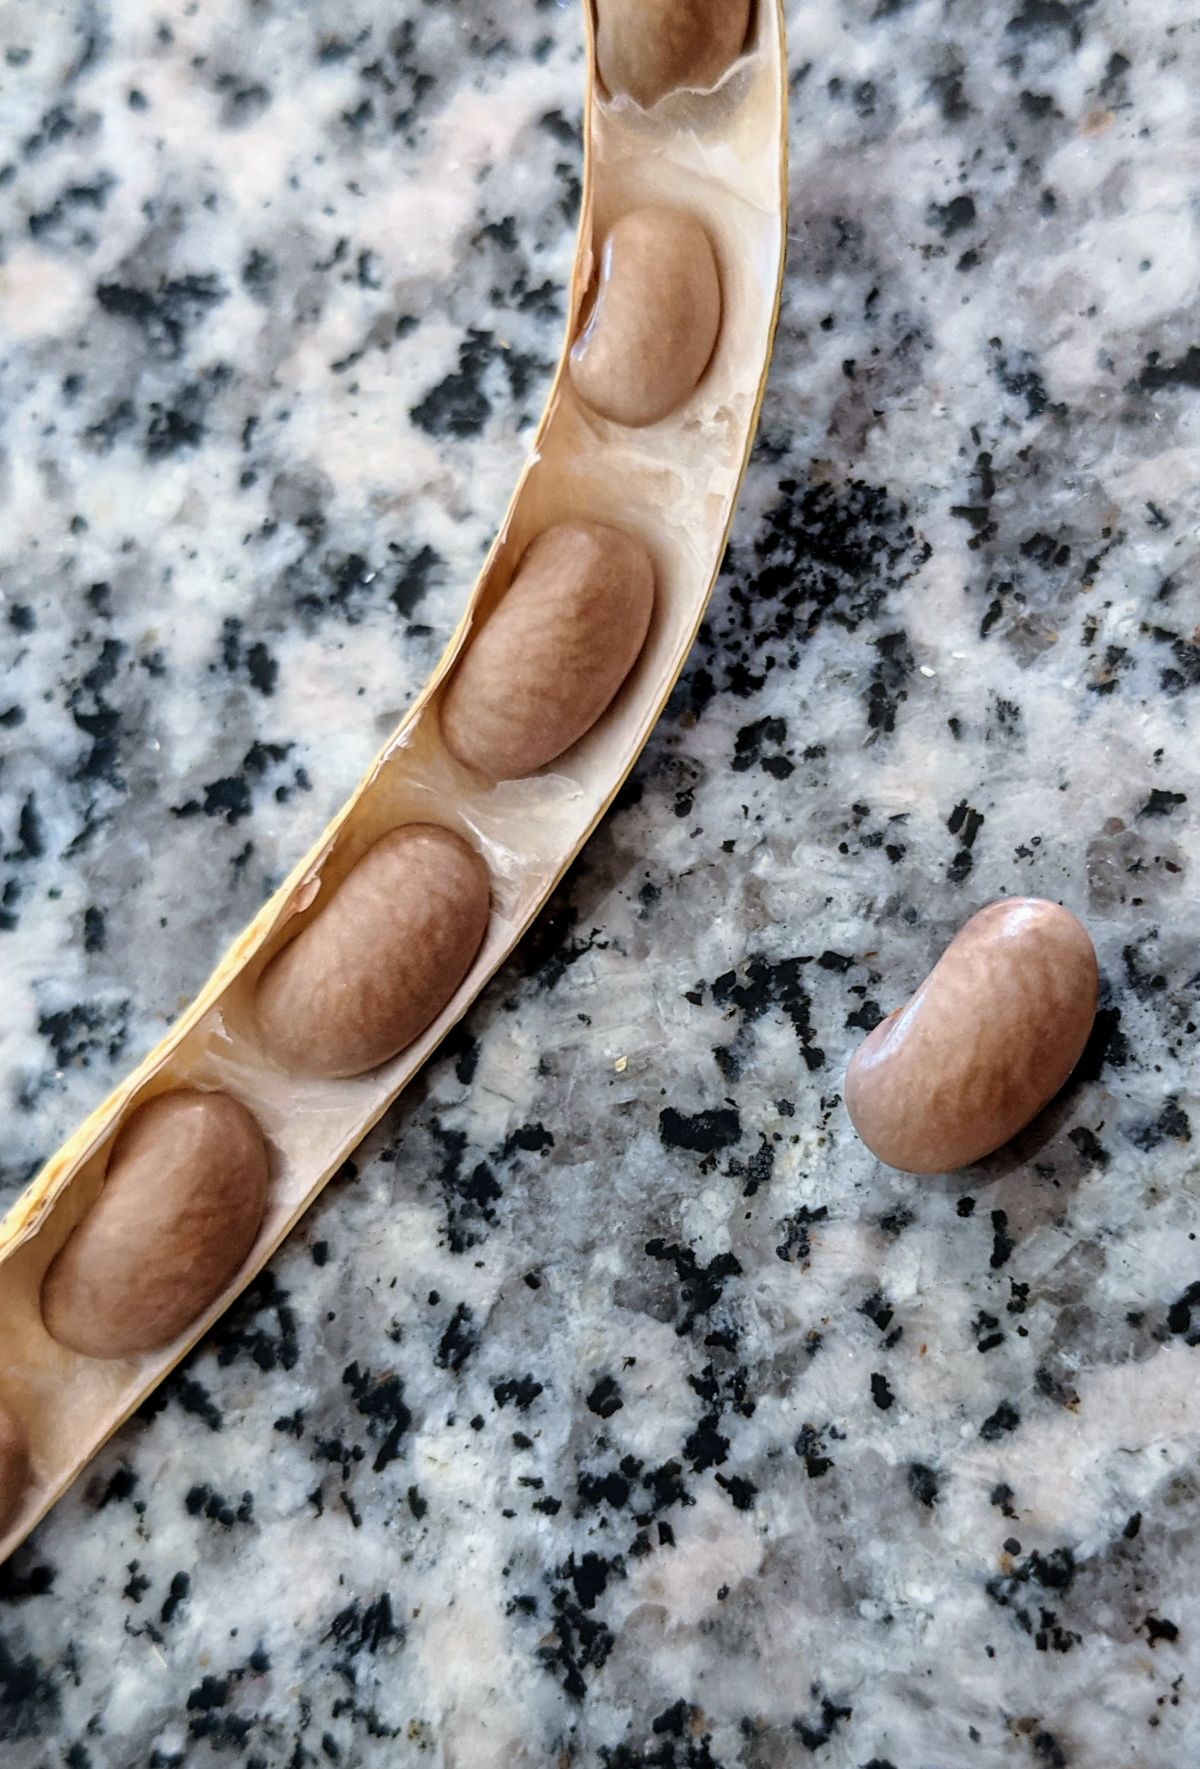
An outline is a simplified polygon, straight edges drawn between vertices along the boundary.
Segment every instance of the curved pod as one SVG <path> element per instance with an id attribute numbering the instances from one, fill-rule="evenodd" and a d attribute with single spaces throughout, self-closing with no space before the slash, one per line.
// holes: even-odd
<path id="1" fill-rule="evenodd" d="M 696 391 L 712 358 L 721 325 L 722 302 L 720 278 L 712 243 L 701 221 L 684 210 L 648 204 L 628 211 L 613 224 L 603 245 L 598 286 L 591 314 L 570 355 L 571 380 L 582 402 L 599 415 L 634 429 L 649 426 L 675 413 Z"/>
<path id="2" fill-rule="evenodd" d="M 481 946 L 489 919 L 490 883 L 485 863 L 461 837 L 437 825 L 411 824 L 387 833 L 368 849 L 317 916 L 265 969 L 255 993 L 255 1014 L 264 1043 L 280 1064 L 309 1075 L 340 1079 L 363 1074 L 395 1056 L 423 1032 L 456 994 Z"/>
<path id="3" fill-rule="evenodd" d="M 271 1125 L 269 1208 L 249 1254 L 213 1304 L 227 1304 L 264 1265 L 367 1131 L 412 1079 L 471 991 L 481 988 L 526 933 L 627 777 L 698 632 L 721 558 L 757 420 L 779 302 L 785 233 L 787 80 L 782 0 L 757 0 L 758 25 L 739 74 L 714 101 L 695 94 L 648 120 L 635 104 L 597 102 L 593 0 L 584 0 L 590 57 L 584 106 L 583 229 L 566 302 L 574 321 L 519 485 L 448 653 L 332 821 L 241 935 L 161 1042 L 53 1155 L 0 1225 L 0 1330 L 19 1389 L 37 1470 L 3 1547 L 9 1550 L 59 1498 L 99 1448 L 185 1354 L 203 1322 L 133 1364 L 107 1364 L 67 1353 L 46 1334 L 31 1288 L 46 1268 L 45 1235 L 60 1246 L 63 1212 L 76 1222 L 97 1154 L 145 1097 L 166 1085 L 212 1087 L 232 1062 L 240 1093 Z M 313 928 L 333 891 L 332 850 L 340 876 L 377 836 L 406 817 L 485 824 L 497 853 L 497 921 L 464 985 L 404 1054 L 348 1087 L 311 1087 L 299 1070 L 272 1066 L 251 1025 L 254 987 L 282 940 Z M 495 563 L 513 530 L 527 536 L 602 509 L 619 525 L 626 507 L 662 524 L 653 541 L 656 609 L 640 664 L 588 747 L 588 765 L 569 793 L 537 783 L 509 795 L 488 793 L 464 770 L 451 769 L 437 726 L 445 690 L 493 598 Z M 721 266 L 719 346 L 704 375 L 721 422 L 667 425 L 645 439 L 590 418 L 578 396 L 563 397 L 603 234 L 592 228 L 649 201 L 697 218 Z M 319 885 L 325 867 L 325 891 L 304 924 L 293 918 Z"/>
<path id="4" fill-rule="evenodd" d="M 973 1163 L 1001 1146 L 1031 1121 L 1061 1088 L 1081 1057 L 1094 1021 L 1098 999 L 1098 968 L 1092 941 L 1080 921 L 1066 909 L 1040 898 L 994 902 L 970 918 L 909 1002 L 878 1025 L 856 1052 L 847 1074 L 845 1101 L 856 1130 L 873 1153 L 892 1167 L 918 1174 L 945 1172 Z"/>
<path id="5" fill-rule="evenodd" d="M 47 1330 L 61 1344 L 92 1358 L 119 1358 L 153 1350 L 175 1339 L 219 1296 L 246 1259 L 263 1219 L 269 1182 L 267 1150 L 258 1125 L 246 1108 L 228 1095 L 187 1089 L 158 1096 L 132 1114 L 115 1141 L 100 1195 L 51 1264 L 42 1286 L 42 1315 Z"/>
<path id="6" fill-rule="evenodd" d="M 745 45 L 750 23 L 751 0 L 597 0 L 597 57 L 600 76 L 612 97 L 627 97 L 648 108 L 670 92 L 685 88 L 710 89 L 729 69 Z"/>
<path id="7" fill-rule="evenodd" d="M 654 604 L 654 567 L 645 546 L 619 529 L 592 522 L 567 522 L 544 531 L 527 549 L 506 595 L 472 643 L 452 677 L 440 708 L 441 728 L 447 747 L 459 761 L 494 781 L 526 776 L 560 757 L 587 733 L 610 705 L 643 648 Z"/>
<path id="8" fill-rule="evenodd" d="M 17 1419 L 4 1407 L 0 1405 L 0 1538 L 7 1533 L 20 1509 L 29 1478 L 30 1470 L 28 1448 L 24 1431 Z"/>

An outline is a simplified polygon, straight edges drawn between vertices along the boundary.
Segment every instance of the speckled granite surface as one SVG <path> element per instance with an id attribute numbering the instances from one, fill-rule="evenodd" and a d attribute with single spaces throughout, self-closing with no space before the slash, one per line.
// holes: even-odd
<path id="1" fill-rule="evenodd" d="M 437 1764 L 872 1769 L 1185 1769 L 1199 1758 L 1200 1276 L 1192 1069 L 1197 993 L 1198 412 L 1197 21 L 1169 0 L 820 0 L 791 6 L 794 180 L 786 314 L 759 447 L 707 634 L 635 778 L 535 937 L 241 1305 L 8 1566 L 0 1602 L 0 1754 L 6 1769 Z M 333 810 L 438 655 L 509 491 L 556 356 L 577 189 L 581 32 L 573 6 L 216 0 L 146 6 L 0 0 L 0 886 L 6 1195 L 148 1045 Z M 846 1055 L 973 909 L 1001 892 L 1044 892 L 1087 915 L 1105 966 L 1104 1012 L 1081 1080 L 1016 1150 L 953 1180 L 913 1182 L 880 1169 L 853 1140 L 837 1097 Z"/>

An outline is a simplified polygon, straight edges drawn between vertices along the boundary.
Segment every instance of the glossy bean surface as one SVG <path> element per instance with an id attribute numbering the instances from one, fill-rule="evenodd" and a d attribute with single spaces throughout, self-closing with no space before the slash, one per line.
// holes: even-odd
<path id="1" fill-rule="evenodd" d="M 654 569 L 645 546 L 619 529 L 591 522 L 568 522 L 544 531 L 528 548 L 503 599 L 471 643 L 449 684 L 440 712 L 444 741 L 457 759 L 492 780 L 522 777 L 552 762 L 577 743 L 605 712 L 635 663 L 645 641 L 654 601 Z"/>
<path id="2" fill-rule="evenodd" d="M 721 324 L 722 303 L 720 279 L 711 240 L 700 221 L 684 210 L 650 205 L 628 211 L 613 224 L 602 247 L 599 277 L 592 311 L 570 355 L 570 378 L 583 404 L 603 417 L 634 429 L 662 421 L 682 407 L 699 386 L 712 357 Z"/>
<path id="3" fill-rule="evenodd" d="M 684 88 L 710 88 L 726 73 L 745 45 L 751 13 L 750 0 L 597 0 L 597 58 L 602 81 L 612 97 L 628 97 L 648 108 L 670 92 Z"/>
<path id="4" fill-rule="evenodd" d="M 1026 898 L 993 902 L 968 921 L 912 998 L 875 1028 L 856 1052 L 846 1077 L 845 1100 L 852 1121 L 866 1145 L 886 1164 L 915 1174 L 944 1172 L 968 1165 L 998 1148 L 1030 1122 L 1066 1082 L 1084 1050 L 1097 1010 L 1098 967 L 1088 931 L 1071 912 L 1047 900 Z"/>
<path id="5" fill-rule="evenodd" d="M 365 1073 L 395 1056 L 423 1032 L 455 995 L 482 943 L 489 916 L 490 884 L 484 861 L 461 837 L 438 825 L 411 824 L 389 832 L 371 846 L 308 925 L 266 966 L 255 993 L 255 1012 L 262 1040 L 277 1061 L 301 1074 L 343 1079 Z"/>
<path id="6" fill-rule="evenodd" d="M 219 1296 L 249 1254 L 262 1220 L 268 1189 L 268 1155 L 260 1129 L 248 1109 L 226 1094 L 185 1089 L 158 1096 L 134 1112 L 117 1136 L 99 1196 L 50 1265 L 42 1287 L 42 1317 L 49 1333 L 62 1344 L 93 1358 L 115 1358 L 150 1351 L 176 1338 Z"/>

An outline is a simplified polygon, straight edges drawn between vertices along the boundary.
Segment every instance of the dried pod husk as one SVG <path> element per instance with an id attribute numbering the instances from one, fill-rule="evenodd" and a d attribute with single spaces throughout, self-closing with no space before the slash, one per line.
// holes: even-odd
<path id="1" fill-rule="evenodd" d="M 846 1077 L 845 1101 L 856 1130 L 873 1153 L 892 1167 L 918 1174 L 945 1172 L 973 1163 L 1003 1145 L 1027 1125 L 1064 1085 L 1083 1053 L 1098 1009 L 1098 966 L 1088 931 L 1071 912 L 1047 900 L 1023 898 L 993 903 L 970 918 L 912 998 L 873 1030 L 855 1054 Z"/>
<path id="2" fill-rule="evenodd" d="M 609 358 L 628 419 L 605 420 L 601 352 L 583 367 L 601 381 L 596 407 L 583 402 L 565 349 L 522 478 L 446 655 L 347 802 L 230 951 L 166 1037 L 47 1163 L 0 1225 L 0 1325 L 10 1372 L 4 1395 L 32 1462 L 0 1549 L 15 1545 L 270 1256 L 530 928 L 632 770 L 696 638 L 715 581 L 760 408 L 779 302 L 785 237 L 787 84 L 781 0 L 759 0 L 737 78 L 708 93 L 682 91 L 651 112 L 600 93 L 589 61 L 580 242 L 567 299 L 569 342 L 587 330 L 603 245 L 625 217 L 656 210 L 691 239 L 702 274 L 685 301 L 645 262 L 644 303 L 658 302 L 657 328 L 644 361 L 661 421 L 619 386 L 641 344 Z M 97 1234 L 107 1186 L 119 1173 L 120 1137 L 168 1091 L 230 1096 L 248 1109 L 271 1150 L 265 1214 L 242 1262 L 225 1236 L 230 1275 L 216 1296 L 209 1281 L 181 1290 L 177 1315 L 145 1306 L 156 1337 L 190 1316 L 157 1350 L 133 1351 L 152 1331 L 143 1321 L 132 1336 L 110 1326 L 111 1296 L 84 1334 L 69 1324 L 63 1275 Z M 600 585 L 624 626 L 601 638 L 569 720 L 557 681 L 538 715 L 510 719 L 503 769 L 496 737 L 470 760 L 463 725 L 443 715 L 477 659 L 511 654 L 526 592 L 504 605 L 537 560 L 539 536 L 578 525 L 618 531 L 653 557 L 653 611 L 639 653 L 634 650 L 647 587 L 639 567 L 621 593 Z M 401 962 L 406 934 L 372 891 L 370 939 L 351 941 L 337 920 L 364 854 L 422 824 L 466 849 L 470 890 L 471 910 L 445 945 L 437 981 Z M 143 1249 L 146 1224 L 134 1220 L 117 1239 L 111 1274 L 125 1297 L 139 1297 L 133 1250 Z M 590 621 L 566 592 L 547 595 L 575 635 L 565 647 L 576 673 Z M 528 662 L 552 655 L 530 626 Z M 486 923 L 476 952 L 473 916 Z"/>
<path id="3" fill-rule="evenodd" d="M 114 1143 L 101 1193 L 48 1268 L 41 1294 L 42 1318 L 56 1341 L 90 1358 L 111 1359 L 146 1353 L 174 1340 L 211 1305 L 242 1266 L 256 1238 L 264 1213 L 269 1177 L 267 1149 L 258 1126 L 246 1107 L 227 1095 L 184 1089 L 156 1096 L 131 1116 Z"/>
<path id="4" fill-rule="evenodd" d="M 611 703 L 641 653 L 653 610 L 655 570 L 643 543 L 610 525 L 569 521 L 546 530 L 530 545 L 503 600 L 468 648 L 449 683 L 439 712 L 444 740 L 455 758 L 493 781 L 523 777 L 556 760 L 592 729 Z"/>
<path id="5" fill-rule="evenodd" d="M 751 14 L 751 0 L 597 0 L 597 54 L 600 75 L 610 95 L 630 98 L 643 107 L 652 106 L 669 93 L 685 88 L 709 88 L 716 84 L 738 57 L 746 40 Z"/>

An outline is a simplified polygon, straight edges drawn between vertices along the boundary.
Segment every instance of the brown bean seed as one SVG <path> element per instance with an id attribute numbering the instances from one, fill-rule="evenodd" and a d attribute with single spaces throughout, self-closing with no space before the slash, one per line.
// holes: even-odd
<path id="1" fill-rule="evenodd" d="M 490 884 L 485 863 L 459 835 L 436 825 L 414 824 L 391 831 L 373 844 L 306 928 L 269 963 L 258 984 L 254 1007 L 263 1040 L 277 1060 L 305 1074 L 336 1078 L 359 1075 L 387 1061 L 418 1037 L 452 999 L 480 948 L 489 918 Z"/>
<path id="2" fill-rule="evenodd" d="M 175 1339 L 220 1295 L 247 1257 L 261 1225 L 268 1188 L 268 1156 L 259 1126 L 248 1110 L 228 1095 L 184 1089 L 158 1096 L 133 1112 L 115 1140 L 100 1195 L 50 1265 L 42 1287 L 42 1314 L 48 1332 L 63 1345 L 93 1358 L 116 1358 L 150 1351 Z"/>
<path id="3" fill-rule="evenodd" d="M 1061 1088 L 1083 1053 L 1097 1009 L 1098 969 L 1092 941 L 1077 917 L 1050 901 L 1030 898 L 994 902 L 969 920 L 910 1001 L 875 1028 L 854 1055 L 846 1080 L 845 1101 L 856 1130 L 873 1153 L 891 1166 L 914 1173 L 947 1172 L 976 1161 L 1001 1146 L 1031 1121 Z"/>
<path id="4" fill-rule="evenodd" d="M 29 1479 L 29 1456 L 25 1433 L 19 1421 L 4 1407 L 0 1406 L 0 1536 L 6 1534 L 19 1511 Z"/>
<path id="5" fill-rule="evenodd" d="M 613 527 L 583 521 L 559 524 L 543 532 L 528 548 L 502 601 L 474 639 L 450 681 L 439 712 L 444 742 L 457 759 L 494 781 L 529 775 L 570 749 L 599 720 L 631 670 L 644 644 L 654 601 L 654 566 L 643 544 Z"/>
<path id="6" fill-rule="evenodd" d="M 750 0 L 597 0 L 597 59 L 603 83 L 612 96 L 628 96 L 644 107 L 651 106 L 667 93 L 684 87 L 710 89 L 732 64 L 746 43 L 750 16 Z"/>
<path id="7" fill-rule="evenodd" d="M 600 415 L 635 429 L 659 422 L 681 407 L 698 386 L 710 362 L 720 327 L 722 302 L 720 280 L 712 244 L 699 220 L 682 210 L 647 205 L 627 212 L 612 225 L 603 247 L 598 287 L 591 314 L 570 355 L 570 378 L 581 400 Z"/>

